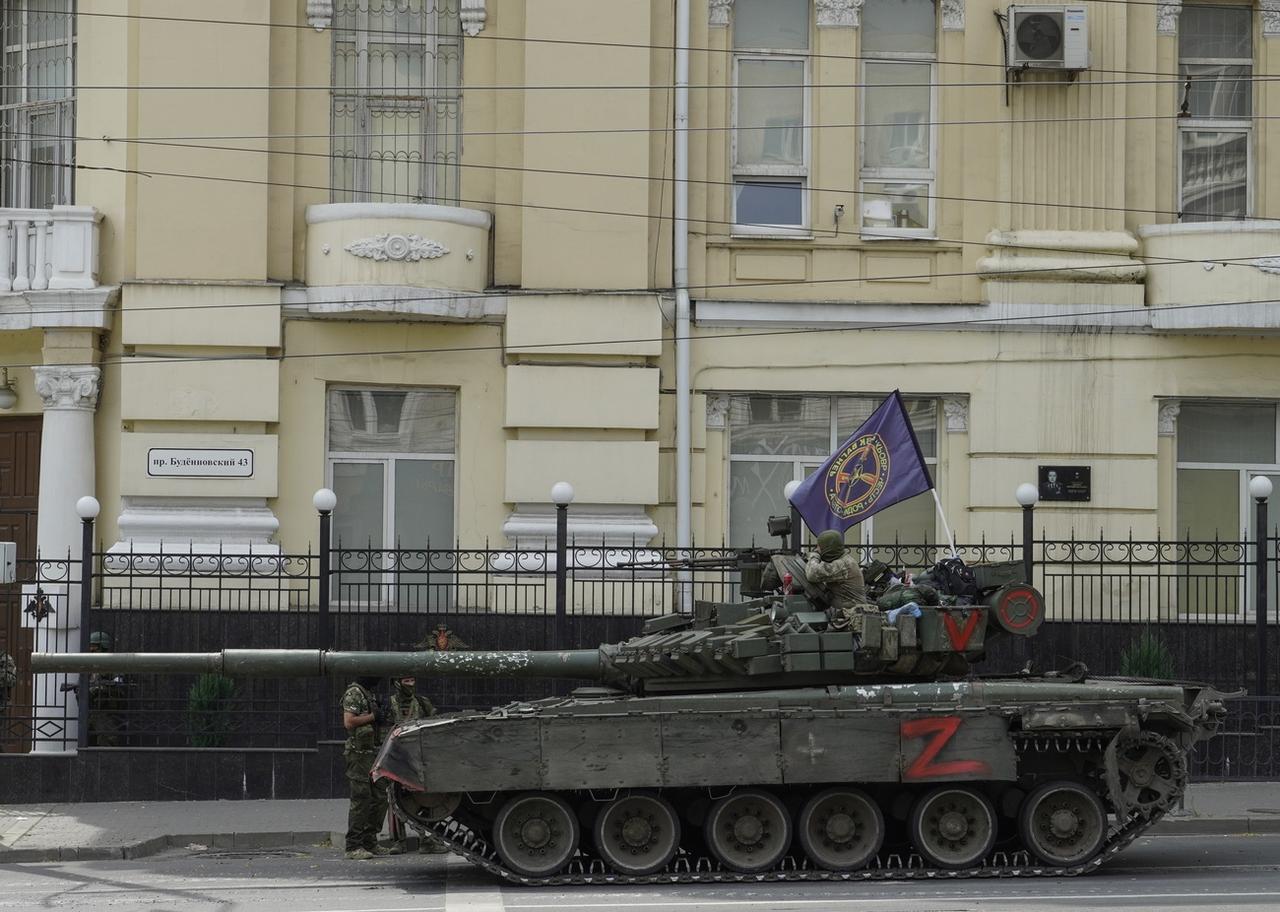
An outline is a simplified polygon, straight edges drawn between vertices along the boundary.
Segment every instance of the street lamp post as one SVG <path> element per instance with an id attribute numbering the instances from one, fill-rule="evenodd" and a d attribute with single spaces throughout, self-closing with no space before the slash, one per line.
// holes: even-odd
<path id="1" fill-rule="evenodd" d="M 568 648 L 566 641 L 567 597 L 567 510 L 574 497 L 574 488 L 569 482 L 561 481 L 553 485 L 550 495 L 556 509 L 556 527 L 555 604 L 554 644 L 557 649 Z"/>
<path id="2" fill-rule="evenodd" d="M 76 511 L 82 522 L 82 543 L 79 598 L 79 652 L 84 653 L 89 651 L 91 632 L 93 542 L 95 521 L 100 512 L 100 502 L 92 496 L 83 496 L 75 504 Z M 88 736 L 90 675 L 83 672 L 79 675 L 75 693 L 77 704 L 77 744 L 80 749 L 88 746 Z"/>
<path id="3" fill-rule="evenodd" d="M 1016 488 L 1015 496 L 1023 511 L 1023 530 L 1022 543 L 1024 574 L 1024 581 L 1029 585 L 1034 585 L 1033 572 L 1034 566 L 1033 562 L 1034 514 L 1035 505 L 1038 500 L 1038 491 L 1036 486 L 1030 483 L 1023 483 Z"/>
<path id="4" fill-rule="evenodd" d="M 802 533 L 802 520 L 799 510 L 792 501 L 792 496 L 802 482 L 793 479 L 785 485 L 784 492 L 784 497 L 789 506 L 791 519 L 791 552 L 798 555 L 801 549 Z"/>
<path id="5" fill-rule="evenodd" d="M 331 594 L 330 590 L 332 515 L 337 503 L 337 496 L 331 489 L 321 488 L 316 491 L 313 497 L 313 505 L 319 515 L 318 598 L 318 645 L 321 650 L 327 650 L 332 648 L 330 605 Z"/>
<path id="6" fill-rule="evenodd" d="M 1268 512 L 1268 499 L 1274 488 L 1269 478 L 1259 475 L 1252 478 L 1248 484 L 1249 494 L 1254 498 L 1256 505 L 1255 530 L 1256 591 L 1255 616 L 1257 647 L 1256 692 L 1258 696 L 1267 695 L 1267 609 L 1268 541 L 1267 534 Z"/>

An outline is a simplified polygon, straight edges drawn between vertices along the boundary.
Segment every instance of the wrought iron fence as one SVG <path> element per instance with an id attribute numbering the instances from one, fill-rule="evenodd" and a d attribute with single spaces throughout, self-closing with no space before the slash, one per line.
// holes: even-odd
<path id="1" fill-rule="evenodd" d="M 117 651 L 211 651 L 224 648 L 327 647 L 350 650 L 445 648 L 530 649 L 591 646 L 635 635 L 648 616 L 691 610 L 695 602 L 738 599 L 737 551 L 729 548 L 603 547 L 568 543 L 561 561 L 555 548 L 327 549 L 321 553 L 93 553 L 89 630 L 109 634 Z M 1031 553 L 1034 581 L 1046 594 L 1048 619 L 1037 638 L 994 642 L 981 673 L 1015 672 L 1029 662 L 1046 670 L 1082 660 L 1094 671 L 1202 680 L 1225 689 L 1259 690 L 1258 671 L 1280 681 L 1280 634 L 1275 630 L 1276 540 L 1269 539 L 1263 574 L 1254 542 L 1075 539 L 1035 540 Z M 104 746 L 188 746 L 295 747 L 342 735 L 335 706 L 342 682 L 259 680 L 226 683 L 189 676 L 132 676 L 96 683 L 94 712 L 86 725 L 89 743 Z M 45 696 L 12 704 L 5 717 L 10 749 L 29 749 L 44 737 L 66 740 L 74 701 L 56 691 L 64 683 L 35 680 L 19 675 Z M 565 682 L 490 680 L 437 680 L 424 688 L 446 711 L 547 695 Z M 904 572 L 919 572 L 950 553 L 945 544 L 900 544 L 862 547 L 862 563 L 880 560 Z M 25 573 L 64 601 L 77 589 L 80 564 L 62 560 Z M 962 544 L 958 553 L 970 566 L 1015 561 L 1027 556 L 1021 542 Z M 1204 761 L 1215 776 L 1264 767 L 1262 760 L 1231 756 Z M 48 625 L 39 648 L 71 648 Z M 1239 724 L 1263 729 L 1270 717 L 1250 710 Z M 1235 751 L 1263 743 L 1234 733 Z M 564 578 L 564 599 L 557 600 L 557 577 Z"/>

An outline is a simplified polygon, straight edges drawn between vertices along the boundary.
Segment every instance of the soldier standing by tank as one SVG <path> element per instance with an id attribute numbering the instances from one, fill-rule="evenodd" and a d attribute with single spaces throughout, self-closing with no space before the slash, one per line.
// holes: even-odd
<path id="1" fill-rule="evenodd" d="M 376 693 L 377 676 L 362 676 L 348 686 L 341 700 L 344 728 L 348 734 L 344 750 L 345 771 L 350 793 L 348 824 L 345 840 L 346 859 L 361 860 L 389 854 L 388 850 L 378 845 L 378 837 L 387 809 L 385 792 L 372 784 L 371 771 L 381 739 L 380 727 L 386 718 Z"/>
<path id="2" fill-rule="evenodd" d="M 123 717 L 125 682 L 123 677 L 116 675 L 106 675 L 94 673 L 89 676 L 88 689 L 89 710 L 87 743 L 91 746 L 120 747 L 123 743 L 124 721 Z M 97 631 L 90 634 L 89 653 L 109 653 L 113 651 L 113 641 L 109 633 Z"/>
<path id="3" fill-rule="evenodd" d="M 862 572 L 855 553 L 846 549 L 842 534 L 834 530 L 828 530 L 819 534 L 817 541 L 817 553 L 810 557 L 805 568 L 805 576 L 809 582 L 821 587 L 827 594 L 832 608 L 839 611 L 849 611 L 867 602 L 865 587 Z"/>
<path id="4" fill-rule="evenodd" d="M 436 709 L 425 695 L 416 693 L 416 679 L 411 675 L 393 678 L 394 689 L 389 699 L 389 721 L 392 726 L 436 715 Z M 388 829 L 394 841 L 389 851 L 394 855 L 404 853 L 407 849 L 404 823 L 392 812 L 388 812 Z M 419 851 L 425 853 L 446 853 L 450 851 L 444 842 L 432 836 L 425 836 L 419 842 Z"/>

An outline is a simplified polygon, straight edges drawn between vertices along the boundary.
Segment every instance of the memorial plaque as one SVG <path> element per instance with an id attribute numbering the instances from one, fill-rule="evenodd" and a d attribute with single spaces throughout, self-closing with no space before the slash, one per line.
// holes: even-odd
<path id="1" fill-rule="evenodd" d="M 1091 500 L 1091 466 L 1048 466 L 1040 465 L 1038 469 L 1038 487 L 1040 501 L 1050 501 L 1087 502 Z"/>

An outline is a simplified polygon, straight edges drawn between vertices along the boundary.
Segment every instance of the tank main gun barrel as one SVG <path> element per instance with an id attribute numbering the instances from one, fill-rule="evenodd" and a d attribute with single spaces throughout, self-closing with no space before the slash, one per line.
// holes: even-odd
<path id="1" fill-rule="evenodd" d="M 328 676 L 348 678 L 364 675 L 391 676 L 528 677 L 600 679 L 608 675 L 609 662 L 601 649 L 550 651 L 469 651 L 361 652 L 302 649 L 231 649 L 210 653 L 33 653 L 30 666 L 36 673 L 84 673 L 114 675 L 147 673 L 218 674 L 229 676 L 280 677 L 313 677 Z"/>

